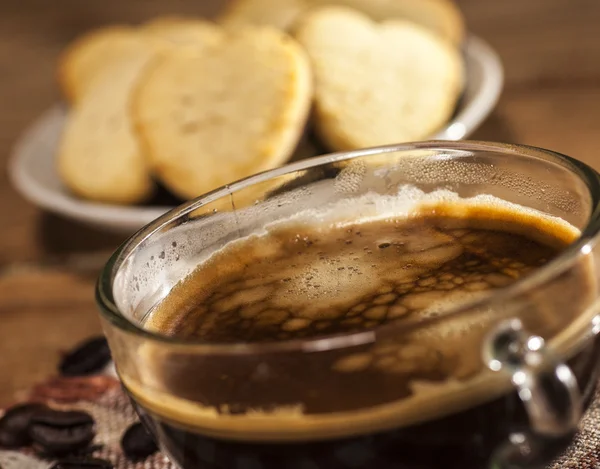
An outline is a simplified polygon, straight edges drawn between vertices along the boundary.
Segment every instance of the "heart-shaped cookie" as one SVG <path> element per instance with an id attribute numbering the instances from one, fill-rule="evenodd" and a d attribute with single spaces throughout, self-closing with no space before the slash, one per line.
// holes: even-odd
<path id="1" fill-rule="evenodd" d="M 200 50 L 218 36 L 218 28 L 207 23 L 188 27 L 182 34 L 170 32 L 142 32 L 134 30 L 113 30 L 99 31 L 71 51 L 65 65 L 72 72 L 68 76 L 73 77 L 72 83 L 76 83 L 76 99 L 71 109 L 61 142 L 58 157 L 59 172 L 64 183 L 76 194 L 82 197 L 103 202 L 127 204 L 141 202 L 151 195 L 154 185 L 149 169 L 131 119 L 131 95 L 144 69 L 161 54 L 172 48 L 183 47 L 180 42 L 169 40 L 175 34 L 186 43 L 193 43 L 196 50 Z"/>
<path id="2" fill-rule="evenodd" d="M 375 21 L 400 20 L 407 20 L 426 28 L 440 37 L 447 40 L 453 44 L 458 45 L 462 42 L 464 35 L 464 20 L 459 9 L 452 0 L 308 0 L 314 6 L 334 5 L 351 7 L 365 14 Z"/>
<path id="3" fill-rule="evenodd" d="M 96 79 L 91 89 L 80 97 L 70 111 L 60 144 L 58 156 L 58 168 L 63 182 L 78 196 L 103 202 L 128 204 L 142 201 L 150 196 L 154 186 L 136 136 L 133 132 L 128 112 L 130 94 L 142 70 L 154 58 L 155 50 L 151 47 L 141 48 L 127 60 L 112 65 L 105 69 L 101 77 Z"/>
<path id="4" fill-rule="evenodd" d="M 294 39 L 275 29 L 248 27 L 230 31 L 224 35 L 219 43 L 202 51 L 176 49 L 157 60 L 140 81 L 134 100 L 133 111 L 137 129 L 145 145 L 145 151 L 154 175 L 176 194 L 185 198 L 193 198 L 218 187 L 249 175 L 278 166 L 291 156 L 305 126 L 312 97 L 312 78 L 308 58 Z"/>
<path id="5" fill-rule="evenodd" d="M 463 86 L 463 66 L 461 56 L 455 48 L 426 29 L 406 21 L 390 21 L 375 23 L 365 15 L 344 7 L 325 7 L 308 14 L 298 26 L 297 37 L 307 50 L 314 70 L 316 104 L 315 115 L 317 130 L 327 144 L 338 151 L 424 139 L 429 137 L 451 117 Z"/>

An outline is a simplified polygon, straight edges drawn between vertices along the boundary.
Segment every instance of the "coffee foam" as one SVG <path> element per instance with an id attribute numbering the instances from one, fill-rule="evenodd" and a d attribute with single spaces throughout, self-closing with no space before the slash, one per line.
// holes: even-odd
<path id="1" fill-rule="evenodd" d="M 492 211 L 509 212 L 513 218 L 532 216 L 547 223 L 554 223 L 572 232 L 577 236 L 581 233 L 577 228 L 560 218 L 486 194 L 479 194 L 473 197 L 463 198 L 457 193 L 446 189 L 438 189 L 427 193 L 415 186 L 406 184 L 399 187 L 397 193 L 388 195 L 371 192 L 352 198 L 346 198 L 329 203 L 323 207 L 306 209 L 283 219 L 265 224 L 263 230 L 257 231 L 256 235 L 264 235 L 274 228 L 296 222 L 307 222 L 311 224 L 323 224 L 327 226 L 334 224 L 340 225 L 378 220 L 389 218 L 407 218 L 425 208 L 431 207 L 442 204 L 452 204 L 455 211 L 455 216 L 459 217 L 470 208 L 478 208 Z"/>
<path id="2" fill-rule="evenodd" d="M 306 223 L 326 228 L 331 222 L 341 226 L 357 222 L 406 216 L 425 208 L 444 202 L 454 204 L 458 202 L 467 209 L 493 207 L 531 215 L 579 233 L 577 229 L 564 220 L 489 195 L 461 198 L 457 193 L 447 190 L 423 191 L 412 185 L 401 185 L 395 194 L 384 195 L 372 192 L 353 197 L 340 194 L 329 179 L 311 184 L 309 188 L 302 187 L 240 210 L 224 211 L 211 210 L 209 204 L 196 219 L 164 232 L 156 233 L 140 248 L 129 254 L 115 277 L 113 288 L 115 303 L 120 311 L 136 322 L 144 320 L 146 313 L 162 300 L 180 280 L 192 274 L 197 265 L 207 261 L 222 250 L 254 236 L 262 236 L 281 226 Z M 243 233 L 241 239 L 234 241 L 235 232 Z"/>
<path id="3" fill-rule="evenodd" d="M 448 380 L 442 383 L 413 383 L 414 394 L 408 398 L 357 411 L 315 415 L 306 414 L 301 403 L 268 411 L 257 410 L 242 416 L 229 414 L 221 408 L 206 407 L 171 395 L 164 390 L 160 370 L 153 367 L 153 357 L 160 352 L 159 347 L 149 343 L 140 350 L 140 375 L 137 380 L 125 373 L 120 374 L 124 383 L 139 402 L 153 412 L 180 425 L 211 436 L 247 440 L 295 440 L 338 437 L 410 425 L 436 417 L 446 415 L 491 399 L 505 392 L 509 384 L 505 378 L 485 370 L 466 380 Z M 483 195 L 470 198 L 461 198 L 453 192 L 442 190 L 426 193 L 410 186 L 402 187 L 397 196 L 385 196 L 370 194 L 348 201 L 337 202 L 319 210 L 307 210 L 282 220 L 265 225 L 264 229 L 250 236 L 263 236 L 283 227 L 310 223 L 311 227 L 344 226 L 357 223 L 357 211 L 361 222 L 413 216 L 423 210 L 445 207 L 458 217 L 466 217 L 481 212 L 493 213 L 500 227 L 508 220 L 521 224 L 534 225 L 548 237 L 557 236 L 563 241 L 571 241 L 579 236 L 579 230 L 561 219 L 489 196 Z M 574 340 L 588 327 L 594 312 L 593 308 L 552 339 L 551 345 L 561 353 L 572 352 Z M 438 339 L 468 333 L 481 317 L 468 319 L 442 322 L 437 332 Z M 473 299 L 479 293 L 473 292 L 451 301 L 439 304 L 426 311 L 426 315 L 438 315 L 448 306 Z M 231 243 L 225 249 L 245 241 L 239 240 Z M 360 365 L 361 356 L 353 360 Z"/>
<path id="4" fill-rule="evenodd" d="M 437 232 L 431 232 L 419 239 L 411 239 L 405 255 L 391 258 L 354 249 L 340 249 L 339 254 L 318 262 L 298 256 L 292 265 L 278 265 L 270 270 L 268 279 L 262 279 L 262 272 L 242 286 L 237 286 L 224 299 L 205 305 L 219 313 L 261 301 L 269 305 L 271 318 L 264 318 L 270 321 L 292 319 L 288 326 L 293 329 L 301 326 L 297 318 L 313 321 L 335 319 L 336 313 L 359 306 L 362 297 L 373 296 L 381 288 L 381 299 L 374 297 L 375 304 L 367 305 L 370 309 L 366 314 L 376 320 L 379 313 L 383 314 L 385 295 L 408 293 L 388 291 L 387 281 L 397 283 L 414 281 L 432 266 L 441 265 L 456 256 L 463 248 L 453 237 Z M 214 270 L 215 279 L 204 268 L 201 285 L 191 290 L 209 285 L 240 265 L 255 265 L 261 260 L 276 257 L 280 249 L 277 238 L 270 237 L 268 242 L 256 242 L 261 238 L 277 232 L 320 233 L 351 226 L 358 227 L 378 221 L 407 220 L 422 213 L 447 211 L 452 217 L 477 219 L 483 211 L 484 228 L 493 225 L 501 230 L 509 222 L 517 227 L 524 225 L 529 236 L 532 230 L 567 243 L 579 235 L 579 231 L 563 220 L 486 195 L 462 199 L 454 192 L 443 190 L 426 193 L 413 186 L 402 186 L 396 196 L 381 195 L 369 193 L 357 198 L 339 201 L 318 210 L 308 209 L 285 219 L 269 223 L 259 232 L 229 243 L 203 259 L 202 265 L 219 264 Z M 464 286 L 452 285 L 446 290 L 456 290 L 452 295 L 442 291 L 408 296 L 407 302 L 433 304 L 429 296 L 440 295 L 439 301 L 423 314 L 434 316 L 444 310 L 472 300 L 480 295 L 479 290 L 488 289 L 483 282 L 472 282 Z M 169 332 L 170 328 L 165 321 L 165 316 L 175 317 L 190 306 L 186 290 L 179 295 L 180 286 L 171 291 L 169 315 L 161 308 L 145 322 L 148 329 Z M 259 311 L 250 305 L 242 314 L 250 320 Z M 271 283 L 286 278 L 286 286 L 275 291 Z M 221 254 L 235 251 L 233 267 Z M 298 244 L 312 241 L 303 235 L 297 235 Z M 303 311 L 292 312 L 300 304 L 306 305 Z M 388 240 L 383 233 L 380 242 L 385 244 Z M 404 269 L 396 268 L 400 264 L 412 267 Z M 395 314 L 401 315 L 400 309 L 395 307 Z M 251 243 L 253 247 L 248 253 L 247 246 Z M 409 304 L 398 306 L 413 309 Z M 540 239 L 543 244 L 550 239 Z M 452 284 L 452 278 L 444 283 Z"/>

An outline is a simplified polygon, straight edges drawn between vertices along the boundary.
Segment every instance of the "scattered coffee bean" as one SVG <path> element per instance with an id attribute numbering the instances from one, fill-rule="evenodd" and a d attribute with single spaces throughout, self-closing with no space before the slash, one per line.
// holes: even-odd
<path id="1" fill-rule="evenodd" d="M 31 443 L 31 439 L 29 435 L 29 427 L 33 416 L 37 412 L 48 408 L 45 405 L 37 403 L 29 403 L 15 406 L 7 410 L 5 414 L 0 420 L 0 447 L 7 448 L 16 448 L 25 446 Z"/>
<path id="2" fill-rule="evenodd" d="M 63 411 L 48 409 L 47 410 L 35 413 L 30 424 L 29 433 L 32 440 L 48 455 L 63 455 L 79 450 L 88 446 L 95 436 L 94 421 L 92 417 L 85 412 L 79 411 Z"/>
<path id="3" fill-rule="evenodd" d="M 80 344 L 73 350 L 63 357 L 59 367 L 61 374 L 67 376 L 79 376 L 92 374 L 100 372 L 111 361 L 111 354 L 105 337 L 95 337 Z"/>
<path id="4" fill-rule="evenodd" d="M 146 430 L 142 423 L 138 422 L 133 424 L 127 429 L 122 438 L 121 443 L 122 448 L 127 458 L 133 461 L 138 461 L 146 458 L 157 451 L 158 448 L 152 436 Z"/>
<path id="5" fill-rule="evenodd" d="M 110 461 L 102 459 L 96 458 L 69 458 L 67 459 L 59 460 L 52 465 L 50 469 L 113 469 L 113 465 Z"/>

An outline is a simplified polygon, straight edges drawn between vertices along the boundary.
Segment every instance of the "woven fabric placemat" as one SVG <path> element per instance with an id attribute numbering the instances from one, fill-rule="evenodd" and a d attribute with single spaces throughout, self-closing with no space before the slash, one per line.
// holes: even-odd
<path id="1" fill-rule="evenodd" d="M 120 440 L 125 430 L 138 419 L 127 397 L 116 378 L 109 376 L 95 376 L 74 378 L 56 377 L 35 387 L 30 394 L 29 401 L 48 403 L 51 407 L 63 410 L 79 409 L 89 413 L 96 421 L 96 436 L 93 443 L 99 448 L 93 452 L 93 456 L 111 461 L 116 469 L 179 469 L 159 452 L 143 461 L 134 463 L 126 459 L 120 447 Z M 16 451 L 0 451 L 0 469 L 48 469 L 54 461 L 43 460 L 37 457 L 29 448 Z"/>
<path id="2" fill-rule="evenodd" d="M 94 417 L 97 427 L 97 434 L 94 442 L 99 448 L 93 452 L 93 456 L 111 461 L 116 469 L 179 469 L 161 453 L 157 453 L 141 462 L 130 462 L 124 455 L 120 446 L 121 437 L 128 426 L 137 421 L 137 417 L 126 395 L 123 391 L 118 380 L 111 376 L 96 376 L 92 377 L 74 378 L 57 377 L 35 387 L 30 394 L 29 401 L 44 402 L 57 409 L 80 409 L 89 413 Z M 600 389 L 581 423 L 580 430 L 572 444 L 565 453 L 552 464 L 548 469 L 600 469 Z M 48 469 L 54 462 L 40 459 L 29 448 L 16 451 L 0 450 L 0 469 Z"/>

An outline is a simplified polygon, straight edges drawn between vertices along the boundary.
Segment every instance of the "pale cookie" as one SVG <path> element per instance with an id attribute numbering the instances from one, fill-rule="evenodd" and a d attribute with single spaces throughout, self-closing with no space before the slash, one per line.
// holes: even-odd
<path id="1" fill-rule="evenodd" d="M 185 198 L 193 198 L 218 187 L 249 175 L 278 166 L 291 156 L 304 128 L 310 106 L 312 95 L 310 66 L 304 51 L 292 38 L 272 28 L 244 28 L 230 31 L 219 44 L 201 51 L 179 49 L 167 54 L 155 62 L 141 81 L 136 94 L 133 108 L 136 127 L 145 144 L 145 149 L 154 174 L 174 193 Z"/>
<path id="2" fill-rule="evenodd" d="M 125 204 L 140 202 L 148 198 L 152 193 L 153 185 L 149 170 L 133 128 L 128 111 L 131 91 L 141 72 L 155 56 L 155 51 L 150 47 L 130 57 L 129 60 L 109 66 L 94 86 L 92 91 L 84 95 L 71 110 L 60 144 L 58 158 L 59 173 L 65 185 L 80 197 L 103 202 Z"/>
<path id="3" fill-rule="evenodd" d="M 75 40 L 62 54 L 59 60 L 58 71 L 58 81 L 64 95 L 71 103 L 75 103 L 85 95 L 94 85 L 98 76 L 115 63 L 126 57 L 143 53 L 147 48 L 147 40 L 133 28 L 122 26 L 115 26 L 93 31 Z"/>
<path id="4" fill-rule="evenodd" d="M 457 5 L 451 0 L 309 0 L 315 5 L 327 5 L 332 4 L 350 7 L 360 11 L 367 15 L 372 19 L 379 22 L 383 21 L 404 19 L 426 28 L 454 44 L 460 44 L 464 37 L 464 19 Z"/>
<path id="5" fill-rule="evenodd" d="M 327 145 L 336 150 L 345 150 L 424 139 L 435 133 L 452 115 L 463 86 L 463 66 L 460 54 L 456 49 L 424 28 L 405 21 L 388 21 L 378 24 L 354 10 L 342 7 L 325 7 L 308 14 L 298 27 L 297 37 L 309 54 L 315 76 L 315 116 L 317 130 Z"/>
<path id="6" fill-rule="evenodd" d="M 175 41 L 166 39 L 167 31 L 152 33 L 125 29 L 115 30 L 110 28 L 95 33 L 75 47 L 65 62 L 67 69 L 78 72 L 68 76 L 76 77 L 77 100 L 72 107 L 62 139 L 58 155 L 59 171 L 66 186 L 79 196 L 97 201 L 126 204 L 140 202 L 148 198 L 154 188 L 146 159 L 143 155 L 131 118 L 131 94 L 143 71 L 152 61 L 166 51 L 181 46 Z M 203 22 L 187 26 L 185 33 L 176 33 L 199 50 L 206 47 L 219 36 L 217 27 Z"/>
<path id="7" fill-rule="evenodd" d="M 464 36 L 464 20 L 459 9 L 452 0 L 276 0 L 234 0 L 222 17 L 223 22 L 237 24 L 241 23 L 262 24 L 271 25 L 286 30 L 291 30 L 301 15 L 312 8 L 333 5 L 351 7 L 366 14 L 376 21 L 384 21 L 392 19 L 406 19 L 429 29 L 454 44 L 460 44 Z"/>

